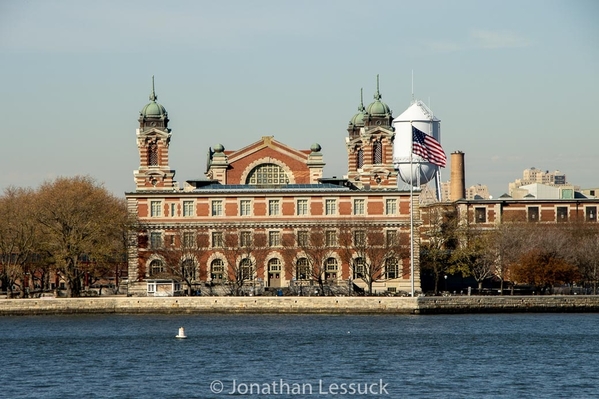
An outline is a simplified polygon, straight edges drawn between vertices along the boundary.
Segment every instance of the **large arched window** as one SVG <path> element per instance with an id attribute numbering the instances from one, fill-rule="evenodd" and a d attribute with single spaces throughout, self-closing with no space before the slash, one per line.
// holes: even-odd
<path id="1" fill-rule="evenodd" d="M 253 267 L 252 262 L 249 258 L 245 258 L 241 260 L 240 265 L 240 274 L 241 280 L 251 280 L 253 277 Z"/>
<path id="2" fill-rule="evenodd" d="M 255 167 L 249 174 L 246 180 L 246 184 L 255 185 L 284 185 L 289 183 L 289 179 L 285 171 L 279 165 L 273 164 L 262 164 Z"/>
<path id="3" fill-rule="evenodd" d="M 185 259 L 181 264 L 181 271 L 183 278 L 191 281 L 196 280 L 196 267 L 195 262 L 191 259 Z"/>
<path id="4" fill-rule="evenodd" d="M 211 268 L 211 278 L 213 282 L 217 283 L 223 281 L 225 277 L 225 268 L 224 263 L 222 259 L 214 259 L 211 263 L 210 270 Z"/>
<path id="5" fill-rule="evenodd" d="M 336 280 L 337 278 L 338 267 L 338 263 L 336 259 L 332 257 L 329 258 L 325 260 L 325 279 L 328 280 Z"/>
<path id="6" fill-rule="evenodd" d="M 386 278 L 389 279 L 394 279 L 399 277 L 399 269 L 398 260 L 395 258 L 390 258 L 386 260 L 385 265 Z"/>
<path id="7" fill-rule="evenodd" d="M 357 279 L 362 278 L 366 276 L 366 265 L 364 259 L 360 257 L 359 257 L 353 260 L 353 269 L 354 279 Z"/>
<path id="8" fill-rule="evenodd" d="M 296 279 L 299 280 L 305 280 L 310 278 L 311 274 L 308 259 L 304 257 L 305 258 L 299 258 L 296 263 Z"/>
<path id="9" fill-rule="evenodd" d="M 157 275 L 165 272 L 165 268 L 163 263 L 162 261 L 158 259 L 153 259 L 155 260 L 152 260 L 149 267 L 150 275 L 151 276 L 155 276 Z"/>

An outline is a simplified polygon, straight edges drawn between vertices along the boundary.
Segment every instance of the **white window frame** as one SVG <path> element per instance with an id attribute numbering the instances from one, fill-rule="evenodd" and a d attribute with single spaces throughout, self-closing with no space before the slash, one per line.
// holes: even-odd
<path id="1" fill-rule="evenodd" d="M 249 199 L 240 199 L 239 204 L 239 215 L 242 216 L 251 216 L 252 214 L 252 201 Z"/>
<path id="2" fill-rule="evenodd" d="M 215 199 L 211 201 L 211 216 L 216 217 L 218 217 L 223 216 L 224 205 L 224 201 L 221 199 Z"/>
<path id="3" fill-rule="evenodd" d="M 299 216 L 304 216 L 309 214 L 309 203 L 308 199 L 302 198 L 298 199 L 296 199 L 296 215 Z M 301 202 L 301 207 L 300 205 Z"/>
<path id="4" fill-rule="evenodd" d="M 162 217 L 162 201 L 158 200 L 151 200 L 150 203 L 150 216 L 153 217 Z"/>
<path id="5" fill-rule="evenodd" d="M 279 216 L 281 213 L 281 200 L 279 199 L 268 199 L 268 215 L 271 216 Z"/>
<path id="6" fill-rule="evenodd" d="M 365 209 L 366 211 L 366 200 L 362 198 L 354 198 L 353 203 L 353 215 L 357 215 L 357 216 L 366 214 Z M 355 206 L 359 203 L 362 205 L 359 207 Z M 357 212 L 360 211 L 362 212 Z"/>
<path id="7" fill-rule="evenodd" d="M 337 214 L 337 199 L 330 198 L 326 198 L 328 199 L 325 199 L 325 215 L 330 216 L 338 215 Z"/>
<path id="8" fill-rule="evenodd" d="M 194 201 L 192 200 L 184 200 L 182 205 L 183 211 L 183 216 L 186 217 L 191 217 L 195 216 L 194 208 L 195 210 Z"/>
<path id="9" fill-rule="evenodd" d="M 397 215 L 397 199 L 395 198 L 386 198 L 385 201 L 385 214 L 390 216 L 395 215 Z"/>

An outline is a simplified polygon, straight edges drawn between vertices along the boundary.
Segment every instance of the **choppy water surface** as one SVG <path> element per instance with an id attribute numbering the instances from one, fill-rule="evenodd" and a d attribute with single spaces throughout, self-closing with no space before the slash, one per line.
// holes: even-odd
<path id="1" fill-rule="evenodd" d="M 599 314 L 511 314 L 502 315 L 394 316 L 264 315 L 133 316 L 125 315 L 0 317 L 1 377 L 0 398 L 224 398 L 234 396 L 267 398 L 326 397 L 453 398 L 599 398 Z M 184 325 L 188 338 L 182 341 L 174 337 Z"/>

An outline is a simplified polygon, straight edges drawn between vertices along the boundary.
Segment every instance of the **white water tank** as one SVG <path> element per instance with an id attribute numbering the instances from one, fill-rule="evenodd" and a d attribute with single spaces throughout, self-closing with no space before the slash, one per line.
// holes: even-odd
<path id="1" fill-rule="evenodd" d="M 413 186 L 418 186 L 427 183 L 434 178 L 439 167 L 426 161 L 418 155 L 411 154 L 412 144 L 412 125 L 424 133 L 433 136 L 440 144 L 440 120 L 435 117 L 430 109 L 421 101 L 418 100 L 411 104 L 409 108 L 393 120 L 392 125 L 395 131 L 393 154 L 394 167 L 398 170 L 399 176 L 404 182 Z M 410 154 L 412 157 L 412 168 L 410 168 Z"/>

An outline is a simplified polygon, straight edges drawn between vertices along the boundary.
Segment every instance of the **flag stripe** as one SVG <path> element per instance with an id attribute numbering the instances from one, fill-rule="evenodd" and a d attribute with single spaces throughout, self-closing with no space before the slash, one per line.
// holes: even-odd
<path id="1" fill-rule="evenodd" d="M 438 141 L 429 135 L 412 126 L 413 140 L 412 153 L 421 157 L 431 163 L 438 166 L 445 167 L 447 159 L 443 149 Z"/>

